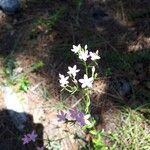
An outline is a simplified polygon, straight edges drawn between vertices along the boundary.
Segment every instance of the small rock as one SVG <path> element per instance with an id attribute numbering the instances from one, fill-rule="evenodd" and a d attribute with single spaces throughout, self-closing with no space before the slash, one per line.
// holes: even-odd
<path id="1" fill-rule="evenodd" d="M 91 17 L 92 17 L 94 22 L 97 24 L 98 23 L 102 23 L 107 22 L 111 20 L 111 17 L 108 12 L 105 12 L 107 11 L 103 8 L 99 6 L 96 5 L 92 7 L 90 11 Z"/>
<path id="2" fill-rule="evenodd" d="M 106 17 L 108 17 L 108 15 L 103 11 L 99 9 L 97 10 L 95 10 L 92 15 L 95 20 L 102 20 Z"/>
<path id="3" fill-rule="evenodd" d="M 113 81 L 113 86 L 115 90 L 120 96 L 124 96 L 128 95 L 131 91 L 131 87 L 129 83 L 129 82 L 124 79 L 120 79 L 120 80 Z"/>
<path id="4" fill-rule="evenodd" d="M 18 0 L 0 0 L 0 6 L 2 9 L 4 11 L 8 13 L 14 13 L 20 9 L 20 4 Z"/>
<path id="5" fill-rule="evenodd" d="M 20 99 L 18 97 L 16 93 L 9 87 L 2 87 L 4 100 L 5 104 L 11 119 L 18 130 L 23 131 L 23 130 L 25 126 L 26 120 L 27 122 L 27 117 L 22 104 Z"/>

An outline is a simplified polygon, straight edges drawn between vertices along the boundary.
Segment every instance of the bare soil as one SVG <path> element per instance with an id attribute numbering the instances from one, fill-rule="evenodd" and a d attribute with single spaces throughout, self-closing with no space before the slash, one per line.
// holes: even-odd
<path id="1" fill-rule="evenodd" d="M 115 130 L 117 121 L 116 118 L 119 105 L 123 103 L 129 106 L 134 105 L 141 105 L 145 103 L 145 100 L 149 99 L 149 94 L 150 84 L 149 80 L 150 72 L 150 65 L 148 59 L 144 58 L 134 62 L 130 69 L 125 70 L 114 68 L 111 77 L 105 77 L 105 68 L 110 67 L 106 55 L 112 52 L 118 53 L 123 55 L 130 54 L 140 54 L 150 50 L 150 14 L 149 10 L 150 6 L 149 2 L 142 3 L 138 0 L 136 3 L 128 2 L 106 1 L 106 3 L 99 1 L 94 2 L 88 1 L 77 11 L 75 5 L 70 2 L 60 1 L 59 0 L 50 2 L 46 0 L 44 1 L 34 1 L 28 2 L 24 7 L 22 12 L 13 16 L 8 16 L 2 13 L 0 15 L 0 51 L 1 57 L 0 64 L 0 68 L 4 68 L 3 59 L 13 52 L 16 58 L 16 61 L 24 71 L 27 67 L 39 60 L 43 61 L 45 65 L 42 69 L 28 74 L 28 78 L 30 82 L 30 87 L 27 93 L 22 93 L 22 96 L 27 104 L 28 105 L 27 112 L 30 118 L 28 122 L 30 129 L 35 128 L 39 134 L 40 138 L 37 144 L 44 145 L 47 143 L 40 139 L 46 139 L 47 135 L 53 135 L 62 140 L 63 147 L 64 150 L 71 149 L 77 150 L 80 142 L 73 139 L 72 134 L 78 127 L 69 125 L 68 129 L 61 124 L 60 129 L 56 129 L 58 124 L 56 116 L 57 112 L 56 108 L 54 107 L 60 100 L 60 89 L 58 83 L 58 72 L 65 73 L 67 66 L 72 64 L 77 61 L 69 52 L 73 44 L 88 44 L 90 49 L 94 51 L 99 49 L 102 58 L 99 64 L 99 79 L 94 86 L 93 90 L 96 96 L 94 94 L 92 109 L 94 115 L 97 116 L 98 123 L 97 127 L 98 129 Z M 31 145 L 31 147 L 24 147 L 20 141 L 22 134 L 15 127 L 10 120 L 3 102 L 3 93 L 0 93 L 0 145 L 6 142 L 10 144 L 9 150 L 34 149 L 36 145 Z M 125 101 L 122 102 L 115 93 L 109 93 L 110 89 L 109 82 L 117 78 L 124 78 L 128 80 L 132 86 L 132 93 L 120 98 Z M 36 23 L 41 19 L 48 19 L 49 15 L 53 13 L 65 6 L 65 15 L 59 19 L 51 30 L 44 24 Z M 93 18 L 94 11 L 99 9 L 105 11 L 108 16 L 107 20 Z M 45 86 L 50 96 L 47 100 L 42 95 L 40 90 Z M 142 93 L 138 97 L 134 98 L 132 96 L 138 93 Z M 6 78 L 0 74 L 0 80 L 2 81 Z M 67 137 L 67 141 L 63 136 Z M 15 144 L 16 148 L 12 148 Z M 67 131 L 65 130 L 71 130 L 72 132 Z"/>

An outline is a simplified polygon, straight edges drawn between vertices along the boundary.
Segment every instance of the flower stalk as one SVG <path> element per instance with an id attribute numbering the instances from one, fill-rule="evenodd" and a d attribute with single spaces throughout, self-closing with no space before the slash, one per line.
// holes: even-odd
<path id="1" fill-rule="evenodd" d="M 96 121 L 95 120 L 90 114 L 90 109 L 91 101 L 90 96 L 94 80 L 96 79 L 97 75 L 95 65 L 96 67 L 97 63 L 96 61 L 100 59 L 100 56 L 98 56 L 98 49 L 95 53 L 93 52 L 89 52 L 86 44 L 83 49 L 80 44 L 77 46 L 73 45 L 73 49 L 70 50 L 77 55 L 83 66 L 85 71 L 83 76 L 81 79 L 77 80 L 77 73 L 81 70 L 77 69 L 77 66 L 75 65 L 72 67 L 69 66 L 68 69 L 68 73 L 67 71 L 68 76 L 64 77 L 66 76 L 60 74 L 59 76 L 60 78 L 60 86 L 64 87 L 63 88 L 63 90 L 65 90 L 72 94 L 72 95 L 79 91 L 82 95 L 82 100 L 78 101 L 84 103 L 83 107 L 84 113 L 76 110 L 77 109 L 70 110 L 70 115 L 73 121 L 77 122 L 79 125 L 83 126 L 83 129 L 88 129 L 89 133 L 92 135 L 93 139 L 91 140 L 92 142 L 95 146 L 93 147 L 98 147 L 98 149 L 102 147 L 99 146 L 99 142 L 102 142 L 98 132 L 96 130 L 95 125 Z M 67 114 L 62 112 L 58 115 L 59 119 L 60 122 L 60 120 L 64 121 L 69 122 L 71 121 L 67 119 Z"/>

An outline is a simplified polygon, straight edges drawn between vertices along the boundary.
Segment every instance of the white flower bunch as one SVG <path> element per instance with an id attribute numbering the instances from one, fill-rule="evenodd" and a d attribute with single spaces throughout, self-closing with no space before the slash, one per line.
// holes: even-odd
<path id="1" fill-rule="evenodd" d="M 91 89 L 92 87 L 93 82 L 97 75 L 95 72 L 95 66 L 87 64 L 87 60 L 89 59 L 92 63 L 92 65 L 94 61 L 96 64 L 96 60 L 100 59 L 100 56 L 98 54 L 98 49 L 95 53 L 90 51 L 90 53 L 87 48 L 88 48 L 86 44 L 83 49 L 80 44 L 76 46 L 74 44 L 73 47 L 71 50 L 72 52 L 76 54 L 83 64 L 85 68 L 85 73 L 82 79 L 80 79 L 77 81 L 76 77 L 78 72 L 81 70 L 77 69 L 77 65 L 72 66 L 74 67 L 69 66 L 67 72 L 68 76 L 64 77 L 66 76 L 59 74 L 60 80 L 59 78 L 60 86 L 62 87 L 68 91 L 72 93 L 73 92 L 77 91 L 78 87 L 79 87 L 78 83 L 81 83 L 81 87 Z M 74 82 L 74 86 L 70 86 L 69 83 L 70 79 L 71 80 L 73 84 Z M 89 76 L 89 69 L 90 67 L 91 77 L 89 77 Z"/>
<path id="2" fill-rule="evenodd" d="M 77 46 L 73 45 L 73 49 L 71 49 L 71 51 L 78 55 L 78 56 L 80 60 L 87 61 L 88 58 L 91 58 L 92 62 L 93 61 L 100 59 L 100 56 L 98 56 L 98 51 L 97 49 L 96 53 L 90 52 L 87 50 L 87 45 L 84 46 L 84 49 L 82 48 L 80 44 Z"/>

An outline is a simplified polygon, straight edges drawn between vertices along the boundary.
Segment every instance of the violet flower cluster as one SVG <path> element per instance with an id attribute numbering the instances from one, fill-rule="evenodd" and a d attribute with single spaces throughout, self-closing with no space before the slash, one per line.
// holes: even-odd
<path id="1" fill-rule="evenodd" d="M 90 116 L 91 115 L 86 115 L 82 112 L 77 110 L 78 109 L 70 109 L 68 113 L 64 113 L 62 110 L 61 112 L 57 114 L 58 122 L 68 122 L 66 121 L 70 122 L 68 121 L 73 121 L 77 122 L 80 126 L 83 126 L 90 123 L 88 120 Z"/>
<path id="2" fill-rule="evenodd" d="M 23 138 L 22 137 L 23 145 L 28 144 L 31 142 L 35 142 L 38 135 L 37 134 L 34 129 L 31 133 L 25 134 Z M 44 147 L 36 147 L 37 150 L 44 150 Z"/>

